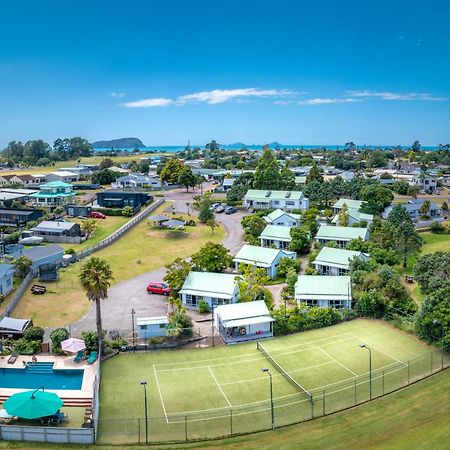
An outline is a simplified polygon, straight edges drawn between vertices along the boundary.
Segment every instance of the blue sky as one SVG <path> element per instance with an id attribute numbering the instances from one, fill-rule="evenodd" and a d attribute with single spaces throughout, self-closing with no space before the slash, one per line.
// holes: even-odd
<path id="1" fill-rule="evenodd" d="M 43 1 L 2 2 L 0 13 L 0 148 L 12 139 L 23 140 L 41 138 L 51 142 L 58 137 L 79 135 L 92 140 L 132 136 L 139 137 L 148 145 L 183 145 L 188 141 L 202 145 L 213 138 L 222 143 L 244 142 L 248 144 L 270 142 L 337 145 L 352 140 L 359 144 L 409 144 L 417 138 L 425 145 L 450 143 L 450 1 L 336 1 L 234 0 L 220 1 L 195 0 L 183 1 L 133 0 Z"/>

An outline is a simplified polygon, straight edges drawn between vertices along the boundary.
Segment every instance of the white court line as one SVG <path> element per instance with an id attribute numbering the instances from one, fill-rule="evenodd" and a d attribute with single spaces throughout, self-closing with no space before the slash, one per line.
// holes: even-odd
<path id="1" fill-rule="evenodd" d="M 158 391 L 159 393 L 160 399 L 163 409 L 164 413 L 167 423 L 169 423 L 168 417 L 164 403 L 157 375 L 156 370 L 154 364 L 153 367 L 154 375 L 157 386 Z"/>
<path id="2" fill-rule="evenodd" d="M 388 353 L 384 351 L 379 349 L 378 347 L 366 340 L 360 338 L 359 336 L 355 335 L 357 338 L 361 340 L 361 342 L 364 342 L 379 352 L 400 363 L 406 366 L 408 365 L 404 362 L 396 358 Z"/>
<path id="3" fill-rule="evenodd" d="M 216 384 L 226 401 L 231 408 L 232 406 L 232 405 L 225 394 L 220 384 L 219 384 L 217 379 L 210 367 L 208 365 L 208 369 Z"/>
<path id="4" fill-rule="evenodd" d="M 350 369 L 348 368 L 343 364 L 337 360 L 327 352 L 320 347 L 317 347 L 317 348 L 334 361 L 341 366 L 346 370 L 353 374 L 354 376 L 358 376 L 357 374 Z"/>

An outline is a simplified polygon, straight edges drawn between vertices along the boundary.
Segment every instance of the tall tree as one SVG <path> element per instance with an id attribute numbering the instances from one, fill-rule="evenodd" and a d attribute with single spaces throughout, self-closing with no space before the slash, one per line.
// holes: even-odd
<path id="1" fill-rule="evenodd" d="M 176 157 L 172 157 L 166 161 L 161 171 L 160 176 L 162 181 L 173 184 L 177 183 L 181 172 L 185 167 L 183 163 Z"/>
<path id="2" fill-rule="evenodd" d="M 232 258 L 229 252 L 223 245 L 210 242 L 208 242 L 197 252 L 192 255 L 192 262 L 195 270 L 199 271 L 216 272 L 222 272 L 230 266 L 232 261 Z"/>
<path id="3" fill-rule="evenodd" d="M 294 174 L 288 167 L 284 166 L 281 170 L 280 174 L 282 186 L 282 189 L 287 190 L 291 190 L 295 189 L 295 176 Z"/>
<path id="4" fill-rule="evenodd" d="M 313 164 L 307 177 L 306 181 L 307 185 L 314 181 L 318 181 L 318 182 L 322 183 L 324 179 L 322 174 L 317 164 Z"/>
<path id="5" fill-rule="evenodd" d="M 176 297 L 181 289 L 188 275 L 192 268 L 192 264 L 188 262 L 181 258 L 177 258 L 170 263 L 166 265 L 167 272 L 164 277 L 164 281 L 168 282 L 172 289 L 171 297 Z"/>
<path id="6" fill-rule="evenodd" d="M 263 154 L 262 155 L 255 170 L 254 175 L 253 187 L 256 189 L 280 189 L 282 185 L 282 181 L 280 172 L 280 168 L 274 154 L 268 146 L 264 146 Z"/>
<path id="7" fill-rule="evenodd" d="M 186 187 L 186 192 L 188 192 L 190 186 L 191 187 L 195 187 L 197 183 L 197 178 L 189 167 L 185 166 L 181 171 L 178 177 L 178 184 L 182 185 L 182 186 Z"/>
<path id="8" fill-rule="evenodd" d="M 110 266 L 106 260 L 96 257 L 91 257 L 81 268 L 79 275 L 79 279 L 88 299 L 95 303 L 96 311 L 96 320 L 99 349 L 101 353 L 101 344 L 103 333 L 101 311 L 101 301 L 108 297 L 108 288 L 110 287 L 113 276 Z"/>

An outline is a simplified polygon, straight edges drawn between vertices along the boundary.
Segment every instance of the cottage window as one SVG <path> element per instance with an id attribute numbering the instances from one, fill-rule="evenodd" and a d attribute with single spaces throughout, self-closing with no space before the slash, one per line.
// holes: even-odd
<path id="1" fill-rule="evenodd" d="M 146 330 L 147 329 L 147 325 L 140 325 L 141 330 Z"/>

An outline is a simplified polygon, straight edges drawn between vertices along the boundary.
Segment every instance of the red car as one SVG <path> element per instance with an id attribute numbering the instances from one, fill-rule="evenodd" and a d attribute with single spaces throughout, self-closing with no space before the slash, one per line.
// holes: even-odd
<path id="1" fill-rule="evenodd" d="M 170 286 L 168 284 L 159 282 L 151 282 L 147 287 L 147 292 L 151 294 L 168 295 L 170 294 L 172 290 Z"/>
<path id="2" fill-rule="evenodd" d="M 90 218 L 101 219 L 106 219 L 106 215 L 100 212 L 94 211 L 92 212 L 91 212 L 89 216 Z"/>

